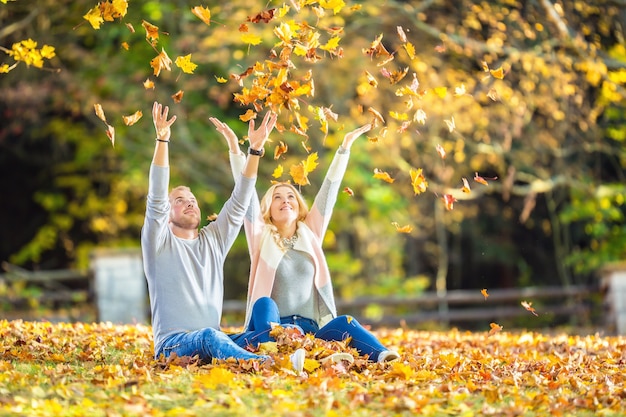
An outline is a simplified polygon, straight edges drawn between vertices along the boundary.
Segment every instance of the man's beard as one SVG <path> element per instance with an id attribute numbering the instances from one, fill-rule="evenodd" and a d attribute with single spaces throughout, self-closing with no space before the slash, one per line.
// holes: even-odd
<path id="1" fill-rule="evenodd" d="M 195 217 L 184 217 L 184 218 L 177 220 L 170 219 L 171 223 L 176 227 L 182 229 L 197 229 L 199 226 L 200 220 Z"/>

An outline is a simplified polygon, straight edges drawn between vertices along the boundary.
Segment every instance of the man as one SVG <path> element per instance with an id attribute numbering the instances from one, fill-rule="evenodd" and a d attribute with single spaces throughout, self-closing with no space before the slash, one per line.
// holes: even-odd
<path id="1" fill-rule="evenodd" d="M 249 122 L 248 138 L 250 149 L 241 177 L 237 180 L 232 194 L 221 210 L 215 221 L 199 229 L 201 218 L 201 213 L 193 193 L 186 187 L 175 187 L 168 196 L 169 180 L 169 148 L 172 124 L 176 121 L 176 116 L 168 117 L 169 108 L 155 102 L 152 111 L 154 125 L 157 133 L 155 149 L 149 175 L 149 186 L 145 219 L 141 235 L 141 242 L 145 274 L 150 295 L 155 358 L 175 353 L 179 356 L 198 356 L 202 362 L 228 358 L 266 360 L 266 356 L 256 355 L 236 345 L 231 338 L 220 330 L 220 324 L 223 301 L 223 265 L 227 254 L 238 234 L 254 190 L 260 157 L 265 143 L 276 122 L 277 115 L 271 112 L 267 113 L 258 129 L 254 129 L 254 119 Z"/>

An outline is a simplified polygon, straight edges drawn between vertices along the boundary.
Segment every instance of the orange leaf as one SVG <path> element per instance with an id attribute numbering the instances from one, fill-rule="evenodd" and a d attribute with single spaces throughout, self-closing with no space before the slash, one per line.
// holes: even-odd
<path id="1" fill-rule="evenodd" d="M 209 9 L 201 6 L 196 6 L 191 9 L 192 13 L 196 16 L 203 22 L 208 25 L 210 25 L 211 18 L 211 14 Z"/>
<path id="2" fill-rule="evenodd" d="M 178 91 L 178 92 L 171 96 L 174 101 L 174 102 L 179 103 L 181 102 L 184 94 L 185 93 L 181 90 Z"/>
<path id="3" fill-rule="evenodd" d="M 497 178 L 498 177 L 485 178 L 478 175 L 478 172 L 476 172 L 473 180 L 481 184 L 488 185 L 487 179 L 492 180 L 496 180 Z"/>
<path id="4" fill-rule="evenodd" d="M 144 20 L 143 19 L 142 24 L 142 25 L 146 31 L 146 38 L 150 40 L 153 45 L 155 44 L 159 37 L 159 31 L 158 27 Z"/>
<path id="5" fill-rule="evenodd" d="M 481 292 L 482 295 L 484 296 L 485 300 L 489 297 L 489 295 L 487 291 L 487 289 L 482 289 Z"/>
<path id="6" fill-rule="evenodd" d="M 243 121 L 243 122 L 247 122 L 251 120 L 252 119 L 256 119 L 257 115 L 257 113 L 250 109 L 248 109 L 245 114 L 239 116 L 239 119 Z"/>
<path id="7" fill-rule="evenodd" d="M 343 190 L 343 192 L 347 194 L 352 197 L 353 195 L 354 197 L 354 193 L 352 189 L 348 187 L 345 187 Z"/>
<path id="8" fill-rule="evenodd" d="M 123 116 L 124 123 L 128 126 L 131 126 L 141 119 L 142 115 L 142 111 L 138 110 L 133 114 L 129 116 Z"/>
<path id="9" fill-rule="evenodd" d="M 392 222 L 392 225 L 396 227 L 397 232 L 402 233 L 407 233 L 405 234 L 411 233 L 413 229 L 412 226 L 408 225 L 402 226 L 402 227 L 396 222 Z"/>
<path id="10" fill-rule="evenodd" d="M 287 145 L 282 141 L 280 141 L 279 145 L 275 146 L 274 157 L 275 160 L 279 158 L 281 155 L 285 154 L 288 150 L 288 145 Z"/>
<path id="11" fill-rule="evenodd" d="M 533 314 L 533 315 L 538 316 L 538 315 L 535 310 L 532 306 L 532 302 L 522 301 L 521 304 L 524 308 Z"/>
<path id="12" fill-rule="evenodd" d="M 490 324 L 490 328 L 489 335 L 492 335 L 502 330 L 503 328 L 503 327 L 494 322 L 491 322 Z"/>
<path id="13" fill-rule="evenodd" d="M 163 48 L 161 53 L 151 60 L 150 65 L 154 71 L 154 75 L 158 77 L 160 73 L 163 69 L 171 71 L 171 65 L 173 63 Z"/>
<path id="14" fill-rule="evenodd" d="M 378 170 L 380 169 L 375 168 L 374 173 L 374 178 L 383 180 L 384 181 L 389 183 L 393 183 L 394 181 L 394 179 L 390 177 L 390 175 L 386 172 Z"/>
<path id="15" fill-rule="evenodd" d="M 442 200 L 444 203 L 447 210 L 452 210 L 453 208 L 453 203 L 457 201 L 456 198 L 449 194 L 446 194 L 442 196 Z"/>
<path id="16" fill-rule="evenodd" d="M 490 70 L 490 74 L 495 78 L 499 79 L 503 79 L 504 77 L 504 72 L 501 66 L 499 68 L 494 70 Z"/>

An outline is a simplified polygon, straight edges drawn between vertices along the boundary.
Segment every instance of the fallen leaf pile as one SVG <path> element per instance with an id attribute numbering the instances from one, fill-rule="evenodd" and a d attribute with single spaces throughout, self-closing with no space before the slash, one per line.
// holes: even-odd
<path id="1" fill-rule="evenodd" d="M 32 322 L 2 320 L 0 326 L 0 415 L 57 416 L 116 416 L 120 415 L 183 416 L 199 415 L 302 416 L 441 415 L 470 416 L 477 415 L 512 416 L 617 416 L 626 413 L 625 367 L 626 363 L 626 337 L 551 335 L 532 332 L 463 332 L 459 331 L 433 332 L 399 329 L 374 331 L 382 343 L 400 353 L 401 359 L 382 365 L 357 356 L 355 362 L 334 364 L 320 360 L 336 350 L 356 353 L 342 342 L 327 342 L 290 333 L 288 329 L 275 328 L 276 342 L 261 344 L 259 350 L 274 357 L 273 363 L 227 361 L 213 364 L 200 364 L 193 358 L 152 359 L 152 328 L 142 325 Z M 288 354 L 298 347 L 306 348 L 305 370 L 299 375 L 290 368 Z"/>

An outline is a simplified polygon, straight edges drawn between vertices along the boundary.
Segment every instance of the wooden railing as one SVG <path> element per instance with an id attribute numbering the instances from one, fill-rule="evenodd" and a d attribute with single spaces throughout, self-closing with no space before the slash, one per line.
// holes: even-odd
<path id="1" fill-rule="evenodd" d="M 521 317 L 533 314 L 520 304 L 523 300 L 534 304 L 538 317 L 547 315 L 574 318 L 580 323 L 588 322 L 593 307 L 592 296 L 598 290 L 585 286 L 575 286 L 565 287 L 552 286 L 548 287 L 533 287 L 489 290 L 487 299 L 479 290 L 450 290 L 442 297 L 433 292 L 427 292 L 411 297 L 388 296 L 384 297 L 361 297 L 349 300 L 337 300 L 338 314 L 353 314 L 361 323 L 373 326 L 386 326 L 413 325 L 430 322 L 445 324 L 451 324 L 481 321 L 496 321 Z M 224 302 L 224 314 L 243 314 L 246 304 L 241 301 L 229 300 Z M 372 309 L 375 313 L 371 314 Z"/>
<path id="2" fill-rule="evenodd" d="M 479 289 L 469 290 L 450 290 L 442 297 L 433 292 L 426 292 L 413 296 L 362 297 L 351 299 L 337 299 L 338 314 L 352 314 L 362 323 L 375 327 L 409 325 L 432 323 L 463 326 L 472 322 L 489 321 L 499 321 L 518 318 L 531 314 L 521 305 L 522 301 L 532 302 L 540 318 L 570 318 L 581 324 L 589 324 L 593 317 L 602 317 L 603 312 L 598 310 L 599 289 L 586 286 L 551 286 L 489 290 L 487 299 Z M 35 303 L 40 305 L 95 304 L 99 301 L 93 290 L 93 278 L 90 273 L 72 270 L 50 271 L 30 271 L 5 263 L 1 266 L 7 272 L 0 274 L 0 282 L 11 283 L 17 281 L 23 281 L 40 289 L 34 298 Z M 245 312 L 245 302 L 240 300 L 225 300 L 223 307 L 224 316 L 228 322 L 241 323 Z M 29 294 L 30 299 L 0 294 L 0 302 L 5 308 L 28 309 L 33 300 L 33 296 Z"/>

